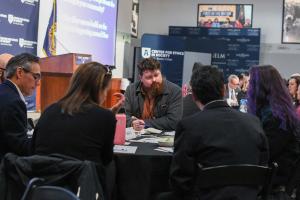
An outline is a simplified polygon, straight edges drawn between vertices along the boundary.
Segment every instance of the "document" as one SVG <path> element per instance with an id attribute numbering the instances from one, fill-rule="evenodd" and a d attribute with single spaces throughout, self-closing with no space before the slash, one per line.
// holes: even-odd
<path id="1" fill-rule="evenodd" d="M 137 150 L 137 146 L 132 146 L 118 145 L 114 145 L 114 153 L 118 153 L 131 154 L 135 154 L 136 150 Z"/>

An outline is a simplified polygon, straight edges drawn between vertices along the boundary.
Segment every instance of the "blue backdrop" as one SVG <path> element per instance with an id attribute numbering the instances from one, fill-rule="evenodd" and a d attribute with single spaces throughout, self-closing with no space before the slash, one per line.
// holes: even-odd
<path id="1" fill-rule="evenodd" d="M 25 52 L 31 53 L 36 55 L 37 47 L 38 20 L 39 14 L 39 0 L 0 0 L 0 54 L 5 53 L 9 53 L 14 55 Z M 30 111 L 31 110 L 35 109 L 35 95 L 30 97 L 26 97 L 27 107 Z"/>
<path id="2" fill-rule="evenodd" d="M 201 39 L 206 38 L 206 39 L 226 41 L 226 46 L 214 46 L 215 49 L 219 49 L 220 53 L 216 53 L 212 54 L 212 64 L 217 65 L 222 68 L 226 77 L 231 74 L 239 74 L 248 70 L 251 66 L 259 64 L 260 38 L 260 28 L 253 28 L 236 29 L 232 28 L 213 28 L 191 27 L 181 27 L 169 26 L 169 36 L 183 36 L 188 38 Z M 209 44 L 208 46 L 204 48 L 209 48 Z M 194 50 L 197 51 L 197 48 Z"/>
<path id="3" fill-rule="evenodd" d="M 210 53 L 213 55 L 217 54 L 221 54 L 226 47 L 228 42 L 221 40 L 214 40 L 207 38 L 196 39 L 184 37 L 169 36 L 163 35 L 147 34 L 143 34 L 141 43 L 142 49 L 142 57 L 145 58 L 152 56 L 154 58 L 160 61 L 162 68 L 162 72 L 165 77 L 172 82 L 178 84 L 180 87 L 182 84 L 183 68 L 184 58 L 184 52 L 187 51 L 197 52 Z"/>

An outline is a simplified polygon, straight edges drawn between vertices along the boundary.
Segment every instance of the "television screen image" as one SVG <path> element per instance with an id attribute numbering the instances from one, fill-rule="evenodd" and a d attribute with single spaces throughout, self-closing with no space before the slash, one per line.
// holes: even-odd
<path id="1" fill-rule="evenodd" d="M 198 9 L 197 26 L 201 27 L 216 28 L 252 28 L 252 19 L 253 5 L 249 4 L 198 4 Z"/>

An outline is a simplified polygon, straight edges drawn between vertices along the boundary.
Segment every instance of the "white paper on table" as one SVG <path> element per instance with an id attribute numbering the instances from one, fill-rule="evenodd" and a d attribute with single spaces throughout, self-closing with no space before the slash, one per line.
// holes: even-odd
<path id="1" fill-rule="evenodd" d="M 158 143 L 159 142 L 159 138 L 154 137 L 150 137 L 148 138 L 143 138 L 136 140 L 130 140 L 130 142 L 134 142 L 149 143 Z"/>
<path id="2" fill-rule="evenodd" d="M 122 153 L 131 154 L 135 154 L 136 150 L 137 150 L 137 146 L 130 146 L 118 145 L 114 145 L 114 149 L 113 147 L 114 153 Z"/>
<path id="3" fill-rule="evenodd" d="M 155 150 L 165 152 L 173 153 L 173 148 L 171 147 L 159 147 L 153 150 Z"/>
<path id="4" fill-rule="evenodd" d="M 145 133 L 144 129 L 138 132 L 136 131 L 131 127 L 127 127 L 126 130 L 126 138 L 124 139 L 129 140 L 136 138 L 136 137 L 141 135 Z"/>
<path id="5" fill-rule="evenodd" d="M 168 132 L 164 132 L 163 135 L 170 136 L 175 136 L 175 131 L 172 131 Z"/>

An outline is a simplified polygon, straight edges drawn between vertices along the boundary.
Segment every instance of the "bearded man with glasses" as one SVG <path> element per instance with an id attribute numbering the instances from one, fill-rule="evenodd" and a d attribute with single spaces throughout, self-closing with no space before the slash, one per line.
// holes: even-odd
<path id="1" fill-rule="evenodd" d="M 40 83 L 41 75 L 40 71 L 39 58 L 33 55 L 27 53 L 23 53 L 10 59 L 6 66 L 6 79 L 0 86 L 0 160 L 7 152 L 12 152 L 21 156 L 30 154 L 31 141 L 27 136 L 27 111 L 24 96 L 28 96 L 32 94 L 36 88 Z"/>

